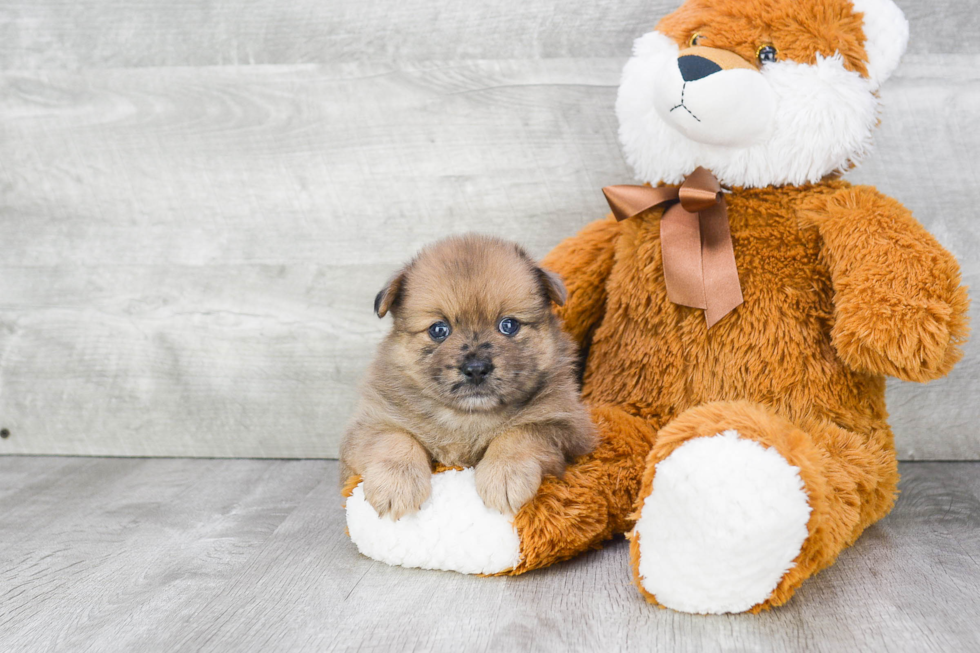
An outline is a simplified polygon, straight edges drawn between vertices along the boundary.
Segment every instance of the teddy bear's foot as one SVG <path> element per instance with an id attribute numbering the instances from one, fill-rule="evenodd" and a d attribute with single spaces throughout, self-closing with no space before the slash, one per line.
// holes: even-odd
<path id="1" fill-rule="evenodd" d="M 657 431 L 654 425 L 613 406 L 599 406 L 591 412 L 601 439 L 596 450 L 571 464 L 561 479 L 546 475 L 536 496 L 514 516 L 506 516 L 485 506 L 476 491 L 473 469 L 453 470 L 433 474 L 431 495 L 418 512 L 395 521 L 379 517 L 364 497 L 356 476 L 348 483 L 346 508 L 349 535 L 363 555 L 394 565 L 480 574 L 519 574 L 572 557 L 633 526 L 629 515 L 640 487 L 646 459 Z"/>
<path id="2" fill-rule="evenodd" d="M 713 402 L 687 410 L 660 430 L 647 462 L 637 507 L 638 520 L 632 534 L 631 554 L 634 576 L 641 593 L 653 602 L 682 611 L 704 613 L 757 611 L 785 603 L 805 580 L 827 566 L 872 523 L 886 514 L 893 503 L 898 475 L 890 433 L 885 427 L 858 434 L 812 412 L 798 425 L 760 404 L 744 401 Z"/>
<path id="3" fill-rule="evenodd" d="M 811 510 L 799 470 L 787 462 L 774 448 L 766 448 L 757 442 L 741 438 L 734 429 L 716 435 L 689 440 L 657 464 L 652 492 L 645 498 L 632 534 L 639 553 L 638 578 L 641 588 L 663 606 L 684 612 L 699 613 L 743 612 L 767 600 L 795 561 L 808 535 L 807 525 Z"/>
<path id="4" fill-rule="evenodd" d="M 396 521 L 378 515 L 366 500 L 361 484 L 355 486 L 346 501 L 348 533 L 362 554 L 391 565 L 453 571 L 471 574 L 497 574 L 513 569 L 521 562 L 520 542 L 512 517 L 487 508 L 477 493 L 472 467 L 461 470 L 452 469 L 432 475 L 431 495 L 418 512 L 403 517 Z"/>

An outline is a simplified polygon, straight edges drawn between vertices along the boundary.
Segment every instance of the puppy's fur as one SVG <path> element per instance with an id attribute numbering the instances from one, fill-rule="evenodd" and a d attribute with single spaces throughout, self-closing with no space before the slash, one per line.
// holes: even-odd
<path id="1" fill-rule="evenodd" d="M 487 506 L 505 513 L 514 513 L 535 495 L 544 474 L 562 475 L 566 462 L 593 449 L 596 437 L 587 412 L 581 403 L 574 370 L 575 348 L 551 310 L 551 303 L 564 304 L 566 290 L 558 276 L 538 267 L 519 246 L 491 237 L 471 235 L 445 239 L 426 248 L 385 286 L 376 299 L 375 310 L 380 318 L 390 311 L 395 321 L 370 368 L 358 407 L 347 429 L 341 449 L 341 483 L 354 474 L 362 475 L 366 500 L 382 515 L 395 519 L 418 510 L 430 493 L 431 464 L 475 466 L 477 490 Z M 441 343 L 430 335 L 430 326 L 443 321 L 452 331 Z M 513 336 L 501 333 L 500 324 L 505 317 L 517 320 L 521 326 Z"/>

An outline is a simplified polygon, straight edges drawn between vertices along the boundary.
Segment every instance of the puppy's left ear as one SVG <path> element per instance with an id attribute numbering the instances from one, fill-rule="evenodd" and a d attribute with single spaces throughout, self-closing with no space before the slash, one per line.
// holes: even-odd
<path id="1" fill-rule="evenodd" d="M 540 267 L 537 269 L 548 299 L 552 302 L 559 306 L 564 306 L 567 299 L 567 290 L 561 277 L 556 273 Z"/>
<path id="2" fill-rule="evenodd" d="M 383 318 L 397 303 L 400 298 L 408 273 L 407 269 L 403 269 L 390 279 L 376 296 L 374 303 L 374 310 L 379 318 Z"/>

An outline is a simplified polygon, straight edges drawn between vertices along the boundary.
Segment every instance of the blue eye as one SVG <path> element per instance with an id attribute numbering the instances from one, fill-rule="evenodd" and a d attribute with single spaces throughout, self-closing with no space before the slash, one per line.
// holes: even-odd
<path id="1" fill-rule="evenodd" d="M 758 48 L 757 55 L 760 64 L 771 63 L 777 61 L 777 49 L 771 45 L 765 45 Z"/>
<path id="2" fill-rule="evenodd" d="M 519 330 L 521 325 L 516 319 L 507 317 L 502 319 L 498 324 L 498 330 L 503 334 L 507 336 L 514 336 Z"/>
<path id="3" fill-rule="evenodd" d="M 430 337 L 437 342 L 442 342 L 450 335 L 451 329 L 449 325 L 442 320 L 431 325 L 428 330 Z"/>

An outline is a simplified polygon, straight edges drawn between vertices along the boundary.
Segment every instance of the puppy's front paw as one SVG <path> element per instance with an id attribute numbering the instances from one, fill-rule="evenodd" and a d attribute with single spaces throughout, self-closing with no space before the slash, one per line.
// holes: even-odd
<path id="1" fill-rule="evenodd" d="M 396 521 L 404 516 L 418 511 L 431 494 L 430 469 L 395 461 L 383 461 L 369 466 L 363 475 L 364 496 L 381 518 L 387 516 Z"/>
<path id="2" fill-rule="evenodd" d="M 476 490 L 486 506 L 505 514 L 516 514 L 520 508 L 533 498 L 541 484 L 542 476 L 540 464 L 534 460 L 525 460 L 519 461 L 485 458 L 476 466 L 475 473 Z"/>

